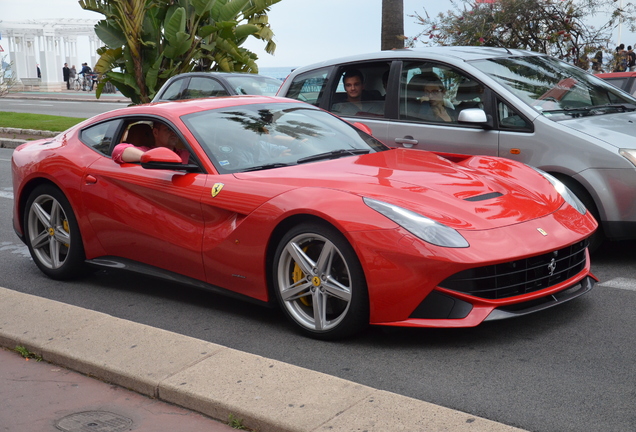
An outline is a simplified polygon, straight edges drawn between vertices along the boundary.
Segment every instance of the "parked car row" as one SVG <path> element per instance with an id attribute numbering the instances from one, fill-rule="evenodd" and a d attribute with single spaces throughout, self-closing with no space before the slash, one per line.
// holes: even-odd
<path id="1" fill-rule="evenodd" d="M 337 339 L 355 334 L 369 325 L 421 327 L 468 327 L 543 310 L 583 295 L 594 287 L 588 250 L 604 238 L 629 238 L 636 235 L 636 147 L 633 142 L 636 100 L 606 82 L 550 57 L 518 50 L 448 47 L 384 52 L 320 63 L 295 70 L 281 86 L 259 75 L 190 73 L 171 78 L 156 96 L 156 103 L 110 111 L 83 122 L 53 138 L 27 143 L 14 150 L 12 161 L 14 195 L 13 226 L 42 272 L 54 279 L 70 279 L 92 268 L 112 268 L 140 272 L 280 308 L 302 333 L 320 339 Z M 137 159 L 122 156 L 132 146 Z"/>

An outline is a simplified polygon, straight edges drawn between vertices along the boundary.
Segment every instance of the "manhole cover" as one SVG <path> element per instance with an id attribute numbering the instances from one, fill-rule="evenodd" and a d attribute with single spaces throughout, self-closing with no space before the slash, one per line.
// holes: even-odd
<path id="1" fill-rule="evenodd" d="M 69 415 L 56 422 L 56 427 L 61 430 L 67 432 L 120 432 L 129 431 L 133 424 L 131 419 L 110 412 L 102 411 L 87 411 Z"/>

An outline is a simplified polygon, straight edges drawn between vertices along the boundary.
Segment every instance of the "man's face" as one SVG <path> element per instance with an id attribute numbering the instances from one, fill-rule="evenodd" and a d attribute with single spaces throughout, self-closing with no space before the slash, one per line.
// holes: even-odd
<path id="1" fill-rule="evenodd" d="M 155 145 L 158 147 L 163 147 L 172 148 L 176 147 L 179 142 L 178 136 L 170 129 L 166 126 L 160 123 L 153 127 L 153 134 L 155 138 Z"/>
<path id="2" fill-rule="evenodd" d="M 363 88 L 363 84 L 361 78 L 358 76 L 352 76 L 354 77 L 345 78 L 344 81 L 345 90 L 347 94 L 350 101 L 355 101 L 360 100 Z"/>

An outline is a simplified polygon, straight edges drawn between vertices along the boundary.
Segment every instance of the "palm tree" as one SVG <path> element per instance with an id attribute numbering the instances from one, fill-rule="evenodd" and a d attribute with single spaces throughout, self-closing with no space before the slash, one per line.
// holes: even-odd
<path id="1" fill-rule="evenodd" d="M 214 70 L 225 71 L 258 72 L 257 55 L 241 46 L 249 36 L 266 41 L 265 51 L 271 54 L 275 51 L 274 34 L 269 26 L 267 14 L 271 5 L 281 0 L 79 0 L 81 8 L 103 14 L 104 18 L 95 27 L 95 32 L 105 45 L 97 51 L 100 56 L 95 69 L 100 75 L 100 82 L 96 91 L 98 98 L 106 82 L 112 82 L 121 92 L 135 103 L 148 103 L 167 79 L 174 75 L 195 70 L 206 71 Z"/>
<path id="2" fill-rule="evenodd" d="M 403 0 L 382 0 L 382 16 L 381 39 L 381 50 L 387 50 L 404 48 L 404 11 Z"/>

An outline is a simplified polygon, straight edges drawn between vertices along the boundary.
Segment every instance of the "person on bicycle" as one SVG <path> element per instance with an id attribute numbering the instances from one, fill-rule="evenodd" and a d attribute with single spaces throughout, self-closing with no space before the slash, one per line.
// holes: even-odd
<path id="1" fill-rule="evenodd" d="M 82 68 L 79 74 L 80 75 L 82 76 L 82 90 L 84 90 L 92 84 L 90 75 L 92 71 L 90 67 L 89 67 L 87 63 L 83 63 Z"/>

